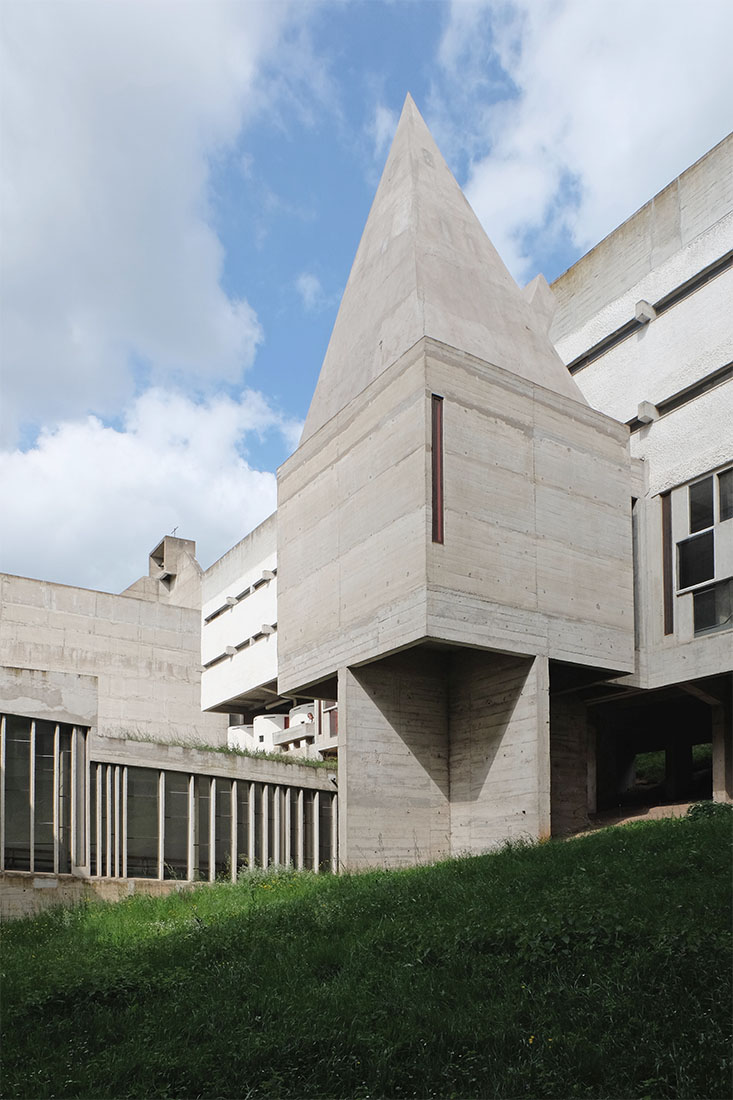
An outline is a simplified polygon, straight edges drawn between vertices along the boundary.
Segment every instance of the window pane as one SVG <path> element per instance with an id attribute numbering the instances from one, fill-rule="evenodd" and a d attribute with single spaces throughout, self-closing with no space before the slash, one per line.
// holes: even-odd
<path id="1" fill-rule="evenodd" d="M 198 775 L 195 780 L 194 865 L 194 879 L 207 881 L 209 877 L 209 852 L 210 818 L 209 814 L 210 802 L 210 778 Z"/>
<path id="2" fill-rule="evenodd" d="M 30 870 L 30 739 L 31 723 L 30 719 L 10 715 L 6 717 L 5 728 L 6 745 L 5 754 L 5 868 L 15 870 Z"/>
<path id="3" fill-rule="evenodd" d="M 59 871 L 63 873 L 71 873 L 71 809 L 72 805 L 71 782 L 71 750 L 72 726 L 61 726 L 59 740 L 59 818 L 58 822 L 59 836 Z"/>
<path id="4" fill-rule="evenodd" d="M 164 845 L 164 877 L 174 879 L 186 879 L 188 874 L 188 817 L 189 785 L 188 775 L 181 773 L 165 772 L 165 822 Z"/>
<path id="5" fill-rule="evenodd" d="M 733 518 L 733 468 L 723 472 L 719 475 L 720 519 L 722 521 Z"/>
<path id="6" fill-rule="evenodd" d="M 249 782 L 240 781 L 237 785 L 237 865 L 238 871 L 249 866 Z"/>
<path id="7" fill-rule="evenodd" d="M 332 796 L 326 792 L 321 792 L 319 799 L 319 843 L 318 866 L 322 872 L 329 872 L 331 868 L 331 840 Z"/>
<path id="8" fill-rule="evenodd" d="M 689 487 L 690 532 L 693 533 L 713 526 L 713 478 L 709 477 L 704 480 L 691 485 Z"/>
<path id="9" fill-rule="evenodd" d="M 694 593 L 694 633 L 724 629 L 733 625 L 733 583 L 729 579 L 708 589 Z"/>
<path id="10" fill-rule="evenodd" d="M 215 850 L 216 876 L 227 879 L 231 877 L 231 780 L 217 779 L 216 784 Z"/>
<path id="11" fill-rule="evenodd" d="M 711 531 L 687 540 L 678 544 L 679 566 L 678 588 L 683 589 L 710 579 L 714 576 L 714 563 L 713 532 Z"/>
<path id="12" fill-rule="evenodd" d="M 127 774 L 127 873 L 129 877 L 158 878 L 158 770 L 129 766 Z"/>
<path id="13" fill-rule="evenodd" d="M 306 790 L 303 797 L 304 809 L 304 865 L 306 869 L 313 870 L 314 866 L 313 828 L 314 818 L 314 792 Z"/>
<path id="14" fill-rule="evenodd" d="M 34 846 L 34 870 L 44 872 L 54 872 L 54 822 L 53 817 L 54 795 L 54 752 L 55 724 L 45 721 L 36 721 L 36 728 Z"/>

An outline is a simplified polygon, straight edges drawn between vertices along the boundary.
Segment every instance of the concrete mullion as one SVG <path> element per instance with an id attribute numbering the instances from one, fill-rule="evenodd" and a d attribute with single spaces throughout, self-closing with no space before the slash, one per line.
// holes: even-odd
<path id="1" fill-rule="evenodd" d="M 297 796 L 296 840 L 297 849 L 296 864 L 298 870 L 302 870 L 304 866 L 304 795 L 303 788 L 299 788 Z"/>
<path id="2" fill-rule="evenodd" d="M 94 764 L 95 774 L 96 802 L 95 811 L 95 838 L 96 852 L 94 873 L 100 877 L 102 873 L 103 858 L 102 835 L 102 802 L 103 780 L 103 765 L 99 764 Z"/>
<path id="3" fill-rule="evenodd" d="M 231 878 L 232 882 L 237 882 L 237 869 L 238 859 L 237 844 L 238 822 L 237 780 L 233 779 L 231 785 L 230 821 L 231 829 L 231 843 L 230 852 Z"/>
<path id="4" fill-rule="evenodd" d="M 90 851 L 91 843 L 91 773 L 88 748 L 88 734 L 86 729 L 80 729 L 80 733 L 83 756 L 82 770 L 83 778 L 83 792 L 82 796 L 84 809 L 84 815 L 83 860 L 87 875 L 91 875 L 91 855 Z"/>
<path id="5" fill-rule="evenodd" d="M 105 871 L 106 877 L 112 877 L 112 779 L 113 769 L 112 765 L 106 765 L 105 774 L 106 814 L 105 828 L 106 832 Z"/>
<path id="6" fill-rule="evenodd" d="M 120 803 L 121 785 L 120 765 L 115 765 L 113 778 L 114 786 L 113 804 L 114 812 L 114 878 L 120 877 L 120 861 L 121 807 Z"/>
<path id="7" fill-rule="evenodd" d="M 121 835 L 120 839 L 121 859 L 121 874 L 123 878 L 127 878 L 128 850 L 128 769 L 125 765 L 122 770 L 121 781 Z"/>
<path id="8" fill-rule="evenodd" d="M 256 786 L 255 782 L 250 782 L 249 789 L 248 818 L 248 864 L 250 869 L 254 868 L 255 858 L 255 836 L 256 824 L 255 801 L 255 794 Z"/>
<path id="9" fill-rule="evenodd" d="M 160 769 L 158 779 L 158 880 L 164 879 L 165 841 L 165 771 Z"/>
<path id="10" fill-rule="evenodd" d="M 320 873 L 320 792 L 316 790 L 313 796 L 313 814 L 312 829 L 313 837 L 312 841 L 313 849 L 313 869 L 315 873 Z"/>
<path id="11" fill-rule="evenodd" d="M 78 795 L 77 760 L 77 728 L 73 726 L 71 737 L 71 788 L 70 792 L 71 800 L 70 827 L 70 868 L 72 875 L 77 867 L 77 841 L 78 819 L 77 801 Z"/>
<path id="12" fill-rule="evenodd" d="M 209 806 L 209 881 L 214 883 L 216 875 L 216 861 L 215 857 L 216 841 L 216 778 L 211 778 L 210 783 Z"/>
<path id="13" fill-rule="evenodd" d="M 334 874 L 338 872 L 338 796 L 334 793 L 331 797 L 331 869 Z"/>
<path id="14" fill-rule="evenodd" d="M 272 794 L 273 800 L 273 845 L 272 862 L 274 866 L 278 866 L 281 861 L 280 828 L 281 826 L 281 787 L 278 785 L 273 788 Z"/>
<path id="15" fill-rule="evenodd" d="M 187 876 L 189 881 L 193 881 L 194 876 L 195 842 L 195 779 L 193 773 L 188 776 L 188 802 L 187 825 Z"/>
<path id="16" fill-rule="evenodd" d="M 262 839 L 261 847 L 262 857 L 262 867 L 267 868 L 269 864 L 269 838 L 268 817 L 270 790 L 269 786 L 266 782 L 262 787 L 262 794 L 261 817 Z"/>
<path id="17" fill-rule="evenodd" d="M 31 721 L 29 748 L 29 845 L 29 870 L 34 872 L 34 843 L 35 821 L 35 735 L 36 725 L 35 721 Z M 56 853 L 57 847 L 57 835 L 55 811 L 56 804 L 54 801 L 54 869 L 57 870 L 58 866 Z M 54 800 L 56 797 L 56 754 L 54 760 Z"/>
<path id="18" fill-rule="evenodd" d="M 289 867 L 292 861 L 291 838 L 291 791 L 289 787 L 285 787 L 284 817 L 284 863 Z"/>

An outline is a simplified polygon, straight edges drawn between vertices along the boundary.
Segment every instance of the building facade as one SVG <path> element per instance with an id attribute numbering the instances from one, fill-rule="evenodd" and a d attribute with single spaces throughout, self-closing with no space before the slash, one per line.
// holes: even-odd
<path id="1" fill-rule="evenodd" d="M 91 894 L 113 899 L 138 889 L 166 891 L 187 882 L 234 879 L 245 869 L 280 864 L 329 871 L 336 867 L 336 789 L 330 773 L 299 765 L 226 753 L 228 717 L 201 709 L 201 593 L 203 573 L 195 557 L 195 543 L 167 536 L 150 555 L 148 575 L 118 595 L 5 575 L 0 576 L 0 736 L 0 909 L 4 915 L 21 915 L 56 901 L 77 901 Z"/>
<path id="2" fill-rule="evenodd" d="M 541 276 L 521 290 L 510 276 L 458 187 L 412 100 L 408 97 L 342 300 L 299 447 L 278 472 L 278 511 L 203 572 L 190 541 L 166 537 L 150 556 L 148 575 L 119 596 L 6 576 L 0 579 L 0 720 L 2 724 L 1 869 L 20 910 L 44 890 L 49 898 L 144 881 L 164 889 L 275 863 L 322 870 L 411 864 L 490 849 L 512 838 L 577 833 L 600 811 L 635 802 L 733 798 L 733 136 L 722 142 L 548 287 Z M 634 782 L 637 763 L 647 753 L 664 754 L 664 779 L 647 792 Z M 338 774 L 298 763 L 338 755 Z M 227 746 L 271 757 L 226 754 Z"/>
<path id="3" fill-rule="evenodd" d="M 339 703 L 340 860 L 347 866 L 391 865 L 486 849 L 512 836 L 564 834 L 582 829 L 597 811 L 613 807 L 633 785 L 635 759 L 645 752 L 664 752 L 666 779 L 656 798 L 683 801 L 700 793 L 730 800 L 733 534 L 730 498 L 733 473 L 733 271 L 733 139 L 727 138 L 549 287 L 541 277 L 520 292 L 496 254 L 408 97 L 348 282 L 298 449 L 278 472 L 278 511 L 252 538 L 268 534 L 268 566 L 277 583 L 267 679 L 234 631 L 228 688 L 219 698 L 249 721 L 264 689 L 271 709 L 315 697 Z M 707 776 L 696 774 L 696 746 L 709 746 Z"/>

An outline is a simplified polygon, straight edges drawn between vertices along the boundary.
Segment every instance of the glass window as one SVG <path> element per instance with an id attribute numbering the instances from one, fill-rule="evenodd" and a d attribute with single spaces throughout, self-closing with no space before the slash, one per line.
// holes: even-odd
<path id="1" fill-rule="evenodd" d="M 694 630 L 696 634 L 704 632 L 719 630 L 731 626 L 733 605 L 733 583 L 729 579 L 706 589 L 695 592 L 693 597 L 694 615 Z"/>
<path id="2" fill-rule="evenodd" d="M 61 726 L 59 736 L 59 773 L 58 777 L 59 787 L 58 829 L 59 873 L 71 873 L 71 849 L 72 843 L 71 832 L 72 788 L 71 748 L 72 736 L 72 728 L 68 726 Z"/>
<path id="3" fill-rule="evenodd" d="M 231 878 L 231 780 L 217 778 L 216 783 L 215 833 L 215 873 L 218 878 Z"/>
<path id="4" fill-rule="evenodd" d="M 134 767 L 129 767 L 127 771 L 127 873 L 129 877 L 158 878 L 158 770 Z"/>
<path id="5" fill-rule="evenodd" d="M 34 870 L 40 872 L 54 872 L 54 756 L 55 724 L 45 721 L 36 721 L 35 758 L 35 806 L 34 829 Z"/>
<path id="6" fill-rule="evenodd" d="M 720 522 L 733 518 L 733 467 L 718 475 L 719 489 L 719 500 Z"/>
<path id="7" fill-rule="evenodd" d="M 689 486 L 689 527 L 690 533 L 701 531 L 713 526 L 714 519 L 713 506 L 713 478 L 709 477 Z"/>
<path id="8" fill-rule="evenodd" d="M 194 834 L 194 878 L 206 881 L 209 877 L 210 798 L 210 792 L 211 780 L 204 776 L 195 776 L 195 811 Z"/>
<path id="9" fill-rule="evenodd" d="M 5 720 L 5 868 L 15 870 L 30 870 L 30 770 L 31 748 L 31 720 L 26 718 L 8 715 Z"/>
<path id="10" fill-rule="evenodd" d="M 164 877 L 172 879 L 186 879 L 188 875 L 188 825 L 189 779 L 187 773 L 165 772 L 165 822 L 164 845 Z"/>
<path id="11" fill-rule="evenodd" d="M 319 797 L 319 842 L 318 865 L 319 870 L 323 872 L 331 872 L 331 829 L 333 800 L 331 795 L 322 791 Z"/>
<path id="12" fill-rule="evenodd" d="M 714 553 L 713 530 L 700 535 L 697 535 L 678 544 L 678 589 L 684 589 L 714 578 Z"/>
<path id="13" fill-rule="evenodd" d="M 238 871 L 248 867 L 249 863 L 249 800 L 250 786 L 248 781 L 238 781 L 237 786 L 237 865 Z"/>

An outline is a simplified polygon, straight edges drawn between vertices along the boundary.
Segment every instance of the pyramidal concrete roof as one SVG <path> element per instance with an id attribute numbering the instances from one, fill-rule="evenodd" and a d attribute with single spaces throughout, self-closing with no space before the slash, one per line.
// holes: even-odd
<path id="1" fill-rule="evenodd" d="M 536 279 L 523 293 L 513 280 L 445 162 L 409 93 L 351 270 L 305 424 L 302 440 L 309 438 L 423 336 L 429 336 L 582 403 L 588 404 L 548 338 L 548 298 Z"/>

